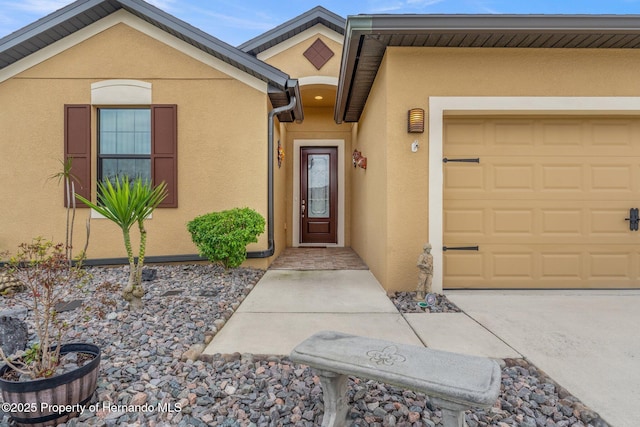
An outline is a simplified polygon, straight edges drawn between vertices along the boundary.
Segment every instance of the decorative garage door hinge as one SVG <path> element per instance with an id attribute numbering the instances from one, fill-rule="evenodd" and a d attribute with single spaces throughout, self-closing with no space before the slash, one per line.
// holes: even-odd
<path id="1" fill-rule="evenodd" d="M 470 163 L 480 163 L 480 159 L 478 158 L 471 158 L 453 159 L 449 159 L 445 157 L 444 159 L 443 157 L 443 163 L 453 162 Z"/>
<path id="2" fill-rule="evenodd" d="M 443 246 L 443 251 L 450 251 L 454 250 L 459 251 L 479 251 L 479 246 L 475 246 L 455 247 L 451 247 Z"/>
<path id="3" fill-rule="evenodd" d="M 629 217 L 630 218 L 625 218 L 625 220 L 629 221 L 629 225 L 630 231 L 638 231 L 638 227 L 640 220 L 639 209 L 637 208 L 630 208 Z"/>

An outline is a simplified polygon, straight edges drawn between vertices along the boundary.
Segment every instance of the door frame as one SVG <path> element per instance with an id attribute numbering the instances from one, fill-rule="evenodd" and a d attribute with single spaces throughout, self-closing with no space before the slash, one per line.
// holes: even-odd
<path id="1" fill-rule="evenodd" d="M 432 253 L 434 260 L 433 292 L 442 293 L 444 276 L 443 271 L 443 201 L 444 192 L 443 149 L 444 117 L 448 114 L 468 115 L 551 114 L 566 116 L 590 114 L 602 116 L 620 114 L 640 115 L 640 97 L 493 97 L 464 97 L 429 97 L 429 190 L 428 203 L 429 209 L 428 226 L 429 240 L 432 245 Z"/>
<path id="2" fill-rule="evenodd" d="M 338 191 L 337 222 L 337 243 L 322 244 L 328 247 L 344 247 L 345 221 L 345 140 L 317 139 L 294 139 L 293 144 L 293 179 L 292 210 L 292 247 L 317 246 L 320 244 L 308 244 L 300 243 L 300 210 L 299 206 L 300 202 L 300 147 L 337 147 Z"/>

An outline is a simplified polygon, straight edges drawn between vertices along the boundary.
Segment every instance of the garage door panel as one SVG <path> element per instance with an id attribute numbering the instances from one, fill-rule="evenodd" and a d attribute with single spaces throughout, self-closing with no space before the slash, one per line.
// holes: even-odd
<path id="1" fill-rule="evenodd" d="M 543 120 L 540 124 L 542 133 L 541 138 L 541 143 L 543 146 L 550 147 L 555 151 L 559 148 L 566 147 L 574 148 L 581 147 L 584 143 L 584 131 L 583 133 L 584 123 L 580 120 L 568 120 L 564 121 L 552 120 Z"/>
<path id="2" fill-rule="evenodd" d="M 472 281 L 478 283 L 486 281 L 484 276 L 485 272 L 485 262 L 483 253 L 475 252 L 467 252 L 447 251 L 444 260 L 444 274 L 450 279 L 456 281 Z"/>
<path id="3" fill-rule="evenodd" d="M 582 209 L 567 209 L 545 208 L 540 210 L 541 225 L 540 238 L 579 237 L 583 236 L 584 232 L 584 221 L 585 211 Z"/>
<path id="4" fill-rule="evenodd" d="M 446 232 L 455 236 L 456 234 L 464 236 L 468 238 L 469 236 L 478 237 L 485 235 L 487 232 L 485 224 L 485 211 L 481 209 L 450 209 L 445 212 L 443 224 Z"/>
<path id="5" fill-rule="evenodd" d="M 530 249 L 525 252 L 517 252 L 498 250 L 491 252 L 490 257 L 490 279 L 504 280 L 507 279 L 531 279 L 534 274 L 534 253 Z"/>
<path id="6" fill-rule="evenodd" d="M 462 158 L 480 157 L 480 163 L 447 163 L 444 168 L 444 183 L 447 195 L 456 198 L 466 198 L 468 193 L 475 193 L 469 197 L 484 197 L 487 191 L 497 192 L 496 197 L 521 198 L 541 198 L 535 192 L 545 192 L 543 198 L 572 198 L 602 200 L 610 200 L 614 199 L 627 200 L 633 195 L 637 195 L 640 190 L 640 166 L 633 164 L 629 157 L 610 157 L 603 161 L 596 157 L 579 157 L 570 163 L 561 159 L 550 159 L 546 157 L 528 157 L 529 163 L 524 163 L 519 155 L 518 160 L 508 156 L 480 156 L 476 153 L 465 153 Z"/>
<path id="7" fill-rule="evenodd" d="M 520 208 L 516 209 L 508 208 L 489 209 L 492 216 L 492 231 L 494 235 L 501 236 L 506 238 L 517 237 L 532 238 L 534 234 L 534 222 L 535 214 L 533 209 L 526 209 Z"/>
<path id="8" fill-rule="evenodd" d="M 444 127 L 444 132 L 447 134 L 448 142 L 453 150 L 460 149 L 465 150 L 482 146 L 485 142 L 484 133 L 485 126 L 483 122 L 478 120 L 473 119 L 469 120 L 461 119 L 454 122 L 445 122 Z"/>
<path id="9" fill-rule="evenodd" d="M 632 254 L 628 252 L 596 252 L 590 253 L 588 258 L 589 272 L 589 276 L 595 279 L 626 280 L 632 280 L 634 277 L 632 263 Z"/>
<path id="10" fill-rule="evenodd" d="M 624 220 L 629 216 L 629 202 L 612 201 L 607 203 L 605 208 L 602 203 L 591 201 L 551 200 L 495 200 L 447 201 L 443 216 L 445 242 L 458 243 L 470 241 L 478 243 L 496 242 L 501 244 L 511 242 L 520 244 L 524 243 L 617 244 L 640 244 L 640 232 L 629 232 L 629 221 Z M 636 203 L 640 208 L 640 199 Z"/>
<path id="11" fill-rule="evenodd" d="M 493 163 L 491 169 L 491 175 L 493 178 L 492 182 L 494 191 L 534 191 L 535 187 L 535 173 L 534 166 L 523 164 L 497 164 Z"/>
<path id="12" fill-rule="evenodd" d="M 592 191 L 610 191 L 630 193 L 634 191 L 633 186 L 633 179 L 632 166 L 629 164 L 613 164 L 609 165 L 594 165 L 590 167 L 590 184 Z"/>
<path id="13" fill-rule="evenodd" d="M 624 219 L 628 217 L 629 212 L 624 206 L 617 209 L 609 208 L 594 208 L 590 210 L 589 215 L 590 232 L 593 237 L 605 237 L 609 236 L 615 239 L 619 239 L 624 238 L 638 241 L 640 236 L 636 236 L 629 233 L 629 223 Z"/>
<path id="14" fill-rule="evenodd" d="M 480 158 L 480 163 L 445 163 L 444 168 L 444 244 L 449 247 L 478 247 L 478 251 L 444 251 L 444 286 L 452 288 L 595 288 L 599 287 L 640 288 L 640 232 L 629 230 L 629 208 L 640 207 L 640 118 L 569 117 L 448 118 L 444 129 L 455 131 L 456 144 L 451 144 L 445 131 L 444 157 L 450 158 Z"/>
<path id="15" fill-rule="evenodd" d="M 563 164 L 557 165 L 541 164 L 541 186 L 540 190 L 548 192 L 550 191 L 577 192 L 581 193 L 585 191 L 584 184 L 584 166 L 577 164 Z"/>
<path id="16" fill-rule="evenodd" d="M 613 148 L 628 147 L 632 147 L 634 143 L 634 138 L 636 141 L 640 134 L 637 120 L 611 119 L 608 120 L 594 120 L 590 123 L 591 127 L 590 136 L 586 141 L 595 146 L 603 146 L 609 149 Z"/>
<path id="17" fill-rule="evenodd" d="M 580 281 L 585 278 L 584 271 L 584 253 L 565 253 L 553 251 L 552 252 L 540 253 L 540 280 L 547 280 Z"/>
<path id="18" fill-rule="evenodd" d="M 485 117 L 446 119 L 444 131 L 448 146 L 446 151 L 450 155 L 458 155 L 481 146 L 486 155 L 562 156 L 582 156 L 586 149 L 590 155 L 607 156 L 625 156 L 640 138 L 640 126 L 637 119 L 606 118 L 602 119 L 596 117 L 588 118 L 583 117 L 575 119 L 544 117 L 523 120 L 516 118 L 497 119 Z M 517 123 L 508 123 L 514 119 Z M 520 136 L 523 140 L 519 141 Z"/>
<path id="19" fill-rule="evenodd" d="M 576 250 L 575 247 L 550 245 L 488 245 L 479 245 L 479 252 L 468 252 L 448 251 L 444 253 L 444 271 L 448 288 L 608 288 L 637 288 L 640 281 L 638 266 L 640 256 L 635 246 L 613 245 L 607 248 L 599 248 Z"/>
<path id="20" fill-rule="evenodd" d="M 535 121 L 531 120 L 507 119 L 509 120 L 495 120 L 493 128 L 493 139 L 496 145 L 501 146 L 505 145 L 510 147 L 517 146 L 528 146 L 533 147 L 535 140 Z"/>
<path id="21" fill-rule="evenodd" d="M 453 191 L 467 191 L 484 192 L 484 169 L 481 167 L 466 167 L 465 165 L 451 164 L 446 167 L 444 172 L 446 185 Z"/>

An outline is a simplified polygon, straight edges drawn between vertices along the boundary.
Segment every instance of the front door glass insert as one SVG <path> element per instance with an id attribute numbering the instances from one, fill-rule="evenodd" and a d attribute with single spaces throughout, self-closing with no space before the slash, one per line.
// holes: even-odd
<path id="1" fill-rule="evenodd" d="M 328 154 L 313 154 L 308 156 L 308 182 L 307 182 L 309 194 L 308 195 L 308 216 L 312 218 L 325 218 L 330 216 L 330 196 L 329 192 L 330 176 L 330 158 Z"/>

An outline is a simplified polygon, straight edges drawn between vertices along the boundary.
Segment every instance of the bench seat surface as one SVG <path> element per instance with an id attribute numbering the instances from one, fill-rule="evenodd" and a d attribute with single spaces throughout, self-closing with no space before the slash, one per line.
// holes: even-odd
<path id="1" fill-rule="evenodd" d="M 352 375 L 375 380 L 420 392 L 450 401 L 477 407 L 489 407 L 494 404 L 499 394 L 501 378 L 501 370 L 496 362 L 487 358 L 448 352 L 330 331 L 324 331 L 316 334 L 299 344 L 291 353 L 291 360 L 319 369 L 346 375 Z"/>

